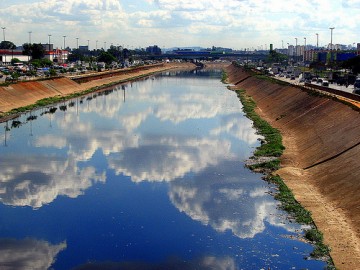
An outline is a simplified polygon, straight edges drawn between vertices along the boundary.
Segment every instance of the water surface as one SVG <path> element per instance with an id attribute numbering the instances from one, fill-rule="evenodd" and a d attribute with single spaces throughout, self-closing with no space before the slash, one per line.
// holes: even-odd
<path id="1" fill-rule="evenodd" d="M 1 124 L 0 191 L 0 266 L 10 269 L 269 269 L 322 269 L 325 262 L 305 259 L 314 247 L 296 239 L 301 233 L 301 226 L 289 221 L 287 215 L 277 209 L 278 203 L 269 193 L 275 188 L 263 181 L 261 174 L 253 173 L 244 167 L 244 162 L 260 143 L 250 120 L 244 117 L 239 99 L 220 82 L 221 72 L 194 71 L 190 72 L 170 72 L 128 84 L 117 86 L 112 89 L 22 115 L 18 119 Z"/>

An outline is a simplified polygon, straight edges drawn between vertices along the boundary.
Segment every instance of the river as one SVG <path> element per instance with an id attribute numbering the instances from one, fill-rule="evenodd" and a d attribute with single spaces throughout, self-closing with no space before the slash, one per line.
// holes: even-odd
<path id="1" fill-rule="evenodd" d="M 259 144 L 259 137 L 242 111 L 242 106 L 235 94 L 220 82 L 221 71 L 168 72 L 142 80 L 117 86 L 111 89 L 31 112 L 1 124 L 0 185 L 0 269 L 265 269 L 324 269 L 326 262 L 308 259 L 313 247 L 302 240 L 303 226 L 295 223 L 279 208 L 279 204 L 271 194 L 277 188 L 262 180 L 263 175 L 249 171 L 243 164 Z"/>

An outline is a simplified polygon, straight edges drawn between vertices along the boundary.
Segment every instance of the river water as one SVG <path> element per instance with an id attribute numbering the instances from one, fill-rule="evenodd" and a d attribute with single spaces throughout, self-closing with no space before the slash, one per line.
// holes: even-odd
<path id="1" fill-rule="evenodd" d="M 117 86 L 112 89 L 25 114 L 16 119 L 1 124 L 0 171 L 0 269 L 298 269 L 322 269 L 327 265 L 320 261 L 305 259 L 313 249 L 311 245 L 297 239 L 302 236 L 302 226 L 289 220 L 288 215 L 278 209 L 278 203 L 270 193 L 276 188 L 262 180 L 262 175 L 249 171 L 243 164 L 259 144 L 259 137 L 242 111 L 242 106 L 235 94 L 220 82 L 221 71 L 194 71 L 189 72 L 169 72 L 139 81 Z"/>

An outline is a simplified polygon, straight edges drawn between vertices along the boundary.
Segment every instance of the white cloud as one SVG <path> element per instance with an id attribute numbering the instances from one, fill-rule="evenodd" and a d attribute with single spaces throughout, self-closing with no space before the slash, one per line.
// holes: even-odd
<path id="1" fill-rule="evenodd" d="M 347 44 L 359 41 L 356 29 L 360 28 L 360 23 L 356 19 L 360 4 L 358 0 L 342 1 L 313 0 L 289 2 L 284 0 L 277 1 L 243 0 L 200 0 L 196 1 L 188 0 L 134 0 L 131 5 L 115 0 L 103 0 L 89 1 L 85 0 L 45 1 L 18 1 L 2 0 L 0 14 L 0 24 L 7 27 L 9 39 L 21 44 L 27 41 L 27 31 L 33 30 L 34 41 L 45 42 L 48 33 L 53 34 L 53 40 L 60 48 L 63 35 L 68 35 L 68 44 L 74 46 L 76 35 L 83 42 L 90 38 L 93 44 L 98 40 L 135 46 L 147 46 L 155 43 L 162 46 L 188 46 L 193 45 L 212 46 L 226 46 L 235 48 L 254 47 L 264 44 L 272 43 L 279 46 L 282 40 L 286 42 L 294 43 L 294 37 L 310 37 L 319 32 L 323 34 L 321 43 L 325 43 L 325 35 L 329 33 L 328 27 L 332 26 L 337 27 L 334 36 L 339 43 Z"/>
<path id="2" fill-rule="evenodd" d="M 193 178 L 189 177 L 178 181 L 174 181 L 170 183 L 170 187 L 169 196 L 171 201 L 180 211 L 185 213 L 193 219 L 200 222 L 205 225 L 209 225 L 219 232 L 230 231 L 239 238 L 253 238 L 255 235 L 264 231 L 266 222 L 293 232 L 297 226 L 290 223 L 286 223 L 279 219 L 275 215 L 278 202 L 265 192 L 267 192 L 259 178 L 253 179 L 250 175 L 245 176 L 246 172 L 244 168 L 235 162 L 226 161 L 213 167 L 208 167 L 202 172 L 198 174 Z"/>
<path id="3" fill-rule="evenodd" d="M 62 195 L 74 198 L 82 194 L 87 189 L 97 182 L 105 182 L 105 173 L 101 174 L 97 173 L 94 167 L 85 167 L 79 168 L 75 159 L 70 156 L 66 158 L 50 156 L 23 156 L 19 157 L 7 156 L 1 158 L 0 169 L 0 200 L 3 204 L 15 206 L 29 206 L 35 208 L 39 208 L 45 204 L 50 203 L 58 197 Z"/>
<path id="4" fill-rule="evenodd" d="M 4 239 L 0 239 L 0 268 L 3 269 L 10 270 L 25 269 L 40 270 L 49 269 L 56 259 L 57 254 L 65 249 L 66 249 L 67 245 L 65 241 L 56 245 L 53 245 L 45 241 L 38 240 L 27 238 L 22 240 L 10 239 L 6 239 L 2 238 Z"/>

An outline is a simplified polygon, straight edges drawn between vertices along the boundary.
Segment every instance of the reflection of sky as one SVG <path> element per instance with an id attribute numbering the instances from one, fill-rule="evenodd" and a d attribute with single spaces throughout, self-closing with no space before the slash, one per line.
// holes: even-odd
<path id="1" fill-rule="evenodd" d="M 0 130 L 4 143 L 1 148 L 0 163 L 0 220 L 0 237 L 45 239 L 52 243 L 58 243 L 66 239 L 66 250 L 59 253 L 55 269 L 68 269 L 92 259 L 115 262 L 144 260 L 153 262 L 166 261 L 167 256 L 175 255 L 184 260 L 190 261 L 195 257 L 209 263 L 209 267 L 220 267 L 242 265 L 267 260 L 276 252 L 281 239 L 267 239 L 274 244 L 252 258 L 248 246 L 265 242 L 261 239 L 255 244 L 246 241 L 268 234 L 269 227 L 277 237 L 279 232 L 292 234 L 296 226 L 284 221 L 276 209 L 276 202 L 267 194 L 268 188 L 261 180 L 261 175 L 254 174 L 245 169 L 243 162 L 258 144 L 258 138 L 249 120 L 243 116 L 242 107 L 234 93 L 227 90 L 218 77 L 209 79 L 202 73 L 200 77 L 193 75 L 154 77 L 120 86 L 113 91 L 98 93 L 59 105 L 67 105 L 67 109 L 63 112 L 58 104 L 58 110 L 52 114 L 45 108 L 33 113 L 39 117 L 29 122 L 29 114 L 20 117 L 21 126 L 6 132 L 2 123 Z M 291 253 L 291 259 L 301 258 L 300 265 L 308 266 L 297 253 Z M 22 225 L 25 219 L 29 225 L 25 230 Z M 286 241 L 286 246 L 292 248 L 292 241 Z M 281 247 L 281 255 L 289 251 Z"/>
<path id="2" fill-rule="evenodd" d="M 193 219 L 199 221 L 205 225 L 209 225 L 219 232 L 225 232 L 227 229 L 240 238 L 253 238 L 255 235 L 264 231 L 266 222 L 275 226 L 284 227 L 290 231 L 295 230 L 288 224 L 281 224 L 274 217 L 270 215 L 276 207 L 277 203 L 272 197 L 267 194 L 268 189 L 263 182 L 258 181 L 258 176 L 249 172 L 238 162 L 225 162 L 216 167 L 209 168 L 196 176 L 181 180 L 172 182 L 169 194 L 171 201 L 180 211 L 184 212 Z"/>
<path id="3" fill-rule="evenodd" d="M 170 181 L 190 173 L 197 173 L 209 166 L 215 166 L 224 159 L 245 159 L 252 149 L 246 144 L 255 145 L 258 137 L 251 126 L 251 122 L 242 116 L 241 107 L 233 92 L 228 91 L 216 80 L 189 78 L 166 77 L 161 80 L 151 78 L 141 82 L 135 82 L 119 88 L 108 95 L 94 93 L 94 98 L 84 98 L 65 111 L 58 110 L 54 115 L 46 114 L 37 120 L 26 123 L 19 128 L 7 132 L 7 153 L 1 157 L 1 168 L 0 189 L 2 202 L 13 205 L 39 207 L 52 201 L 59 195 L 76 197 L 97 181 L 105 182 L 106 175 L 95 167 L 84 165 L 91 161 L 96 151 L 100 151 L 108 158 L 108 168 L 115 170 L 117 174 L 129 175 L 136 182 L 145 180 L 152 181 Z M 11 152 L 18 147 L 20 158 Z M 23 116 L 22 123 L 29 116 Z"/>
<path id="4" fill-rule="evenodd" d="M 55 245 L 53 245 L 45 241 L 38 240 L 27 238 L 22 240 L 10 239 L 0 239 L 0 269 L 9 270 L 29 269 L 34 270 L 41 270 L 48 269 L 55 261 L 57 254 L 66 248 L 66 244 L 65 242 Z"/>

